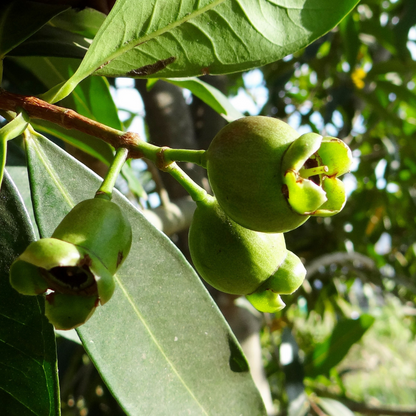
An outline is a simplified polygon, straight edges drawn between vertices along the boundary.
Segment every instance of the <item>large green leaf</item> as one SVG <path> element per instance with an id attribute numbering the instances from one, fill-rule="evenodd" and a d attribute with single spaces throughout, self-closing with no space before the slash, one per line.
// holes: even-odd
<path id="1" fill-rule="evenodd" d="M 73 109 L 82 115 L 116 129 L 122 130 L 123 126 L 118 117 L 116 107 L 109 91 L 109 86 L 108 81 L 101 77 L 89 77 L 76 88 L 71 95 L 62 102 L 62 106 Z M 78 66 L 80 61 L 76 59 L 65 58 L 41 57 L 26 57 L 24 58 L 12 58 L 18 64 L 28 69 L 44 84 L 46 88 L 51 88 L 55 85 L 64 81 L 73 74 Z"/>
<path id="2" fill-rule="evenodd" d="M 129 256 L 116 276 L 116 290 L 113 298 L 104 306 L 99 308 L 89 322 L 78 330 L 84 345 L 107 384 L 128 414 L 135 415 L 173 415 L 190 414 L 194 415 L 247 414 L 255 416 L 264 414 L 263 404 L 250 376 L 247 363 L 237 342 L 214 303 L 191 267 L 170 240 L 158 231 L 120 194 L 116 193 L 113 199 L 127 213 L 133 228 L 133 245 Z M 93 197 L 100 183 L 98 178 L 50 142 L 40 137 L 32 137 L 27 140 L 28 158 L 37 220 L 42 236 L 49 236 L 60 220 L 73 205 L 84 199 Z"/>
<path id="3" fill-rule="evenodd" d="M 24 250 L 30 242 L 34 240 L 34 233 L 22 201 L 18 192 L 6 171 L 0 194 L 0 347 L 0 413 L 9 416 L 55 416 L 60 414 L 59 394 L 57 372 L 55 338 L 53 329 L 44 316 L 44 302 L 42 297 L 29 297 L 18 294 L 9 284 L 9 269 L 11 264 Z"/>
<path id="4" fill-rule="evenodd" d="M 101 27 L 78 70 L 68 82 L 45 95 L 45 99 L 55 103 L 69 94 L 77 84 L 92 73 L 109 76 L 118 76 L 164 78 L 196 76 L 206 74 L 223 74 L 251 69 L 280 59 L 303 48 L 336 26 L 342 19 L 357 4 L 359 0 L 297 0 L 289 2 L 285 0 L 180 0 L 144 2 L 140 0 L 118 0 Z"/>
<path id="5" fill-rule="evenodd" d="M 315 377 L 322 374 L 324 375 L 329 373 L 330 369 L 340 363 L 347 354 L 352 345 L 359 341 L 364 334 L 371 326 L 375 319 L 371 315 L 363 314 L 357 319 L 348 319 L 339 321 L 335 327 L 331 335 L 324 341 L 316 346 L 310 355 L 306 357 L 304 368 L 306 377 Z"/>
<path id="6" fill-rule="evenodd" d="M 47 23 L 50 19 L 69 8 L 67 5 L 44 4 L 31 1 L 21 0 L 17 1 L 11 0 L 2 1 L 0 13 L 0 60 L 10 51 L 29 37 Z"/>

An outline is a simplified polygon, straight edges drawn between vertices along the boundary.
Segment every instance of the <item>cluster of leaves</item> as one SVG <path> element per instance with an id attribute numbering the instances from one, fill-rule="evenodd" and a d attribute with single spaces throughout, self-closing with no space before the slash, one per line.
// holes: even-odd
<path id="1" fill-rule="evenodd" d="M 261 68 L 269 99 L 260 113 L 287 120 L 296 127 L 343 138 L 354 151 L 358 165 L 350 177 L 355 187 L 343 212 L 333 219 L 313 220 L 287 235 L 288 248 L 305 259 L 310 281 L 288 302 L 288 311 L 268 319 L 262 333 L 267 362 L 266 368 L 275 401 L 291 416 L 325 412 L 331 415 L 349 415 L 347 408 L 328 396 L 344 399 L 349 395 L 338 365 L 375 320 L 368 314 L 383 305 L 388 295 L 396 296 L 402 304 L 415 301 L 414 271 L 416 254 L 414 141 L 415 63 L 408 49 L 409 29 L 416 24 L 415 3 L 411 0 L 386 1 L 364 0 L 335 30 L 330 31 L 358 1 L 301 1 L 295 10 L 270 1 L 171 1 L 171 8 L 161 1 L 119 0 L 109 18 L 94 9 L 75 10 L 63 5 L 46 5 L 31 1 L 8 2 L 0 12 L 0 58 L 5 57 L 3 88 L 26 95 L 48 93 L 44 97 L 52 101 L 65 97 L 59 104 L 118 130 L 123 130 L 105 78 L 88 75 L 147 77 L 149 86 L 160 78 L 191 91 L 229 121 L 241 117 L 222 93 L 197 78 L 178 78 Z M 263 404 L 249 376 L 247 364 L 235 339 L 215 305 L 180 252 L 119 194 L 114 199 L 123 207 L 132 222 L 135 245 L 117 277 L 117 288 L 113 300 L 78 332 L 87 353 L 126 414 L 264 414 Z M 1 327 L 0 402 L 11 414 L 59 415 L 54 330 L 42 317 L 42 303 L 15 294 L 8 285 L 8 267 L 30 241 L 49 234 L 75 203 L 92 196 L 100 180 L 43 136 L 27 135 L 23 143 L 9 142 L 6 174 L 0 196 L 0 252 L 0 307 Z M 39 120 L 32 120 L 33 126 L 49 138 L 66 142 L 108 165 L 113 159 L 112 147 L 94 137 Z M 142 182 L 132 165 L 125 165 L 122 174 L 136 199 L 145 195 Z M 105 387 L 107 412 L 117 413 Z M 244 78 L 233 74 L 234 85 L 226 93 L 232 93 Z M 285 361 L 284 351 L 290 345 L 293 360 Z M 62 375 L 72 374 L 63 370 L 68 356 L 62 356 Z M 68 379 L 61 380 L 67 394 Z M 378 248 L 387 239 L 387 247 Z"/>
<path id="2" fill-rule="evenodd" d="M 149 3 L 138 0 L 118 0 L 108 17 L 91 9 L 77 11 L 64 4 L 51 5 L 30 1 L 7 1 L 1 12 L 0 54 L 6 89 L 26 95 L 44 93 L 43 98 L 74 109 L 80 114 L 119 130 L 123 130 L 110 96 L 107 80 L 89 75 L 172 77 L 241 71 L 274 61 L 305 46 L 335 26 L 357 1 L 346 0 L 334 6 L 329 2 L 287 10 L 267 1 L 243 4 L 232 1 L 174 2 L 168 7 L 161 1 Z M 119 194 L 112 199 L 121 206 L 132 224 L 134 242 L 128 259 L 116 275 L 116 290 L 111 304 L 99 311 L 78 333 L 89 355 L 124 411 L 130 414 L 171 413 L 218 414 L 222 412 L 264 414 L 263 403 L 251 379 L 247 363 L 235 338 L 193 270 L 169 240 L 152 227 L 134 207 Z M 57 384 L 53 329 L 43 318 L 43 305 L 40 300 L 19 296 L 8 288 L 8 267 L 32 239 L 50 235 L 62 217 L 78 202 L 92 196 L 101 181 L 53 143 L 34 130 L 27 130 L 20 147 L 11 142 L 8 148 L 8 169 L 2 185 L 1 214 L 1 250 L 8 255 L 2 258 L 1 273 L 4 301 L 1 305 L 2 375 L 1 401 L 9 414 L 60 414 Z M 113 152 L 108 145 L 78 132 L 69 131 L 41 120 L 31 120 L 35 129 L 77 147 L 106 164 L 112 160 Z M 230 119 L 238 117 L 220 93 L 204 86 L 201 94 Z M 138 197 L 144 190 L 128 165 L 122 174 Z M 203 84 L 192 79 L 188 84 L 197 94 Z M 25 206 L 32 212 L 32 221 L 28 215 Z M 23 241 L 16 241 L 14 235 L 22 236 Z M 264 16 L 271 19 L 264 25 Z M 325 18 L 316 19 L 322 12 Z"/>

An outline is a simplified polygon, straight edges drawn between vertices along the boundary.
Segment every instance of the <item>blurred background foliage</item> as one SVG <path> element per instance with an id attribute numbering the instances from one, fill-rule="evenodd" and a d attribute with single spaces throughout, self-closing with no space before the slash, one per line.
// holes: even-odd
<path id="1" fill-rule="evenodd" d="M 309 272 L 307 282 L 282 317 L 272 317 L 263 331 L 266 366 L 274 393 L 281 404 L 285 401 L 284 385 L 276 359 L 276 350 L 283 340 L 282 328 L 290 329 L 300 349 L 301 362 L 326 339 L 335 333 L 334 327 L 347 319 L 369 314 L 376 319 L 361 341 L 354 344 L 346 357 L 325 373 L 305 378 L 305 387 L 312 404 L 315 394 L 340 399 L 351 409 L 366 414 L 397 414 L 388 405 L 415 405 L 416 360 L 413 353 L 415 342 L 415 321 L 416 189 L 416 120 L 414 107 L 416 96 L 416 1 L 362 1 L 339 27 L 299 53 L 261 69 L 268 98 L 259 113 L 284 119 L 303 132 L 311 131 L 342 138 L 351 147 L 355 160 L 354 170 L 343 179 L 351 194 L 344 210 L 334 218 L 312 219 L 298 229 L 286 234 L 287 246 L 304 259 Z M 315 407 L 317 399 L 310 410 L 315 414 L 320 414 Z M 340 335 L 339 343 L 350 342 Z"/>
<path id="2" fill-rule="evenodd" d="M 341 213 L 332 218 L 312 218 L 300 228 L 286 234 L 287 247 L 302 258 L 308 271 L 307 281 L 295 294 L 284 299 L 287 306 L 281 313 L 256 317 L 255 329 L 260 335 L 263 362 L 274 407 L 268 412 L 287 416 L 373 414 L 416 415 L 416 357 L 414 353 L 416 326 L 416 6 L 415 0 L 363 0 L 339 26 L 305 49 L 280 61 L 249 72 L 201 79 L 222 91 L 238 109 L 247 115 L 258 114 L 280 118 L 302 133 L 310 131 L 343 139 L 353 149 L 354 169 L 343 178 L 349 194 L 347 205 Z M 226 121 L 190 92 L 162 81 L 155 83 L 149 91 L 144 80 L 131 81 L 109 80 L 125 128 L 138 129 L 152 143 L 174 147 L 206 147 Z M 79 344 L 60 337 L 58 344 L 63 415 L 114 415 L 123 414 Z M 144 208 L 155 211 L 169 199 L 179 205 L 186 193 L 146 164 L 133 162 L 136 179 L 118 183 L 121 189 Z M 4 76 L 11 89 L 38 93 L 45 89 L 19 63 L 18 59 L 5 65 Z M 211 291 L 238 337 L 246 322 L 231 320 L 235 313 L 228 310 L 230 299 Z M 187 257 L 187 219 L 171 236 Z M 205 175 L 194 166 L 184 166 L 197 182 L 207 185 Z M 147 200 L 141 188 L 134 185 L 137 179 L 149 196 Z M 92 161 L 90 166 L 99 171 Z"/>

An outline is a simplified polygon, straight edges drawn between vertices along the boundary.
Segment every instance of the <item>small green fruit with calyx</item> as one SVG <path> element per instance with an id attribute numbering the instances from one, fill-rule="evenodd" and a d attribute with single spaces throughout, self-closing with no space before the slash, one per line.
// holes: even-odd
<path id="1" fill-rule="evenodd" d="M 38 295 L 52 290 L 46 297 L 45 314 L 55 327 L 61 329 L 70 329 L 85 323 L 92 314 L 99 303 L 104 304 L 110 299 L 114 291 L 115 285 L 113 276 L 128 255 L 131 245 L 132 235 L 130 223 L 117 204 L 105 199 L 96 198 L 83 201 L 73 208 L 57 227 L 51 238 L 44 238 L 30 244 L 24 252 L 13 263 L 10 270 L 10 284 L 20 293 L 26 295 Z"/>
<path id="2" fill-rule="evenodd" d="M 295 264 L 294 257 L 301 264 L 297 257 L 286 249 L 285 242 L 283 234 L 260 233 L 241 226 L 229 218 L 224 212 L 214 197 L 207 196 L 203 201 L 198 201 L 189 233 L 189 247 L 194 266 L 204 280 L 218 290 L 235 295 L 250 295 L 258 299 L 262 299 L 262 302 L 254 300 L 253 305 L 261 310 L 269 311 L 281 309 L 284 305 L 278 294 L 289 294 L 296 290 L 302 282 L 305 275 L 297 271 L 295 276 L 291 274 L 290 267 Z M 250 296 L 246 297 L 251 301 Z"/>
<path id="3" fill-rule="evenodd" d="M 311 133 L 300 136 L 295 130 L 282 121 L 269 117 L 253 116 L 237 120 L 224 127 L 213 140 L 205 155 L 205 164 L 211 186 L 219 204 L 229 217 L 241 225 L 255 231 L 275 233 L 286 232 L 296 228 L 306 221 L 310 216 L 327 216 L 334 215 L 342 209 L 346 200 L 344 186 L 338 177 L 350 170 L 352 159 L 350 148 L 340 140 Z"/>

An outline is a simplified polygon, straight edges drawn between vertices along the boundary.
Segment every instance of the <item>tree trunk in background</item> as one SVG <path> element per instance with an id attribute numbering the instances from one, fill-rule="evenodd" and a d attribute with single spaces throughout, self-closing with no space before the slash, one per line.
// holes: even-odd
<path id="1" fill-rule="evenodd" d="M 192 149 L 197 149 L 198 145 L 195 138 L 194 126 L 189 106 L 186 103 L 182 91 L 179 87 L 173 85 L 162 81 L 157 82 L 149 92 L 146 87 L 146 80 L 136 80 L 136 86 L 143 100 L 146 113 L 146 122 L 149 130 L 150 142 L 158 146 L 166 146 L 175 148 Z M 181 185 L 168 174 L 164 172 L 159 172 L 170 199 L 173 201 L 188 195 Z M 205 175 L 204 169 L 193 164 L 185 163 L 181 163 L 180 166 L 192 179 L 200 185 L 203 185 L 203 179 Z M 187 230 L 177 234 L 177 239 L 174 239 L 176 244 L 188 259 L 190 259 L 187 241 Z"/>

